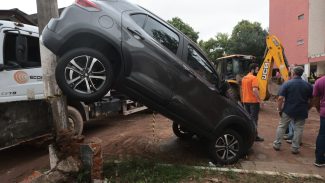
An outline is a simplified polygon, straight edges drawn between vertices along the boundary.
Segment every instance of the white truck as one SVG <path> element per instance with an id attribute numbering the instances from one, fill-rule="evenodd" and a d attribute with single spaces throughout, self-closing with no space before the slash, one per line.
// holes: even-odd
<path id="1" fill-rule="evenodd" d="M 14 22 L 0 20 L 0 150 L 33 139 L 37 138 L 50 133 L 53 128 L 51 111 L 49 105 L 46 101 L 43 90 L 43 80 L 40 56 L 38 27 Z M 69 121 L 69 126 L 74 130 L 76 134 L 81 134 L 83 130 L 83 124 L 91 119 L 101 118 L 113 113 L 119 112 L 126 115 L 147 109 L 148 108 L 136 102 L 129 100 L 126 96 L 115 91 L 110 91 L 102 100 L 94 103 L 85 103 L 67 98 Z"/>

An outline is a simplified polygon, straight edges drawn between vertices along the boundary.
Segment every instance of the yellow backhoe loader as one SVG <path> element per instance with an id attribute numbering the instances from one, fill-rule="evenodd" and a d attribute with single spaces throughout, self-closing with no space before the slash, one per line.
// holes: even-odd
<path id="1" fill-rule="evenodd" d="M 279 71 L 284 81 L 286 81 L 289 79 L 289 75 L 288 64 L 285 57 L 283 47 L 279 40 L 276 36 L 272 35 L 268 35 L 266 39 L 266 44 L 267 46 L 263 62 L 257 75 L 258 80 L 259 84 L 259 92 L 261 100 L 267 100 L 269 97 L 268 87 L 269 81 L 272 76 L 272 72 L 274 63 L 279 70 Z M 215 66 L 218 73 L 221 78 L 227 80 L 230 86 L 227 94 L 231 98 L 236 101 L 240 101 L 240 89 L 241 81 L 242 77 L 246 75 L 249 71 L 249 67 L 250 63 L 256 63 L 256 57 L 249 55 L 232 55 L 228 56 L 222 57 L 214 61 Z"/>

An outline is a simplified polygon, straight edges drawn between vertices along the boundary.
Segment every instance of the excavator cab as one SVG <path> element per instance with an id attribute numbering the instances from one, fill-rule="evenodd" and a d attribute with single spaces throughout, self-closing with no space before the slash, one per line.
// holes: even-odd
<path id="1" fill-rule="evenodd" d="M 223 79 L 228 80 L 226 81 L 232 80 L 236 81 L 236 78 L 239 76 L 237 75 L 242 76 L 246 75 L 249 71 L 248 66 L 249 68 L 250 63 L 254 63 L 256 62 L 256 58 L 254 56 L 250 55 L 241 55 L 237 54 L 235 55 L 231 55 L 219 58 L 214 62 L 217 71 L 219 76 Z"/>
<path id="2" fill-rule="evenodd" d="M 227 93 L 228 97 L 236 101 L 240 101 L 240 88 L 241 80 L 249 71 L 249 65 L 252 63 L 256 63 L 256 57 L 255 57 L 251 55 L 243 55 L 238 54 L 234 55 L 231 55 L 219 58 L 215 61 L 213 62 L 219 76 L 222 80 L 226 80 L 229 84 L 229 89 Z"/>

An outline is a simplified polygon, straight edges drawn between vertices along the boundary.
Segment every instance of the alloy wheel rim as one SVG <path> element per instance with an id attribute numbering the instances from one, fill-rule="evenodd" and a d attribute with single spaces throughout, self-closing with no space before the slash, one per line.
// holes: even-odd
<path id="1" fill-rule="evenodd" d="M 238 155 L 239 149 L 239 143 L 238 139 L 234 136 L 230 134 L 224 134 L 224 135 L 220 137 L 216 140 L 215 147 L 215 152 L 219 159 L 226 160 L 230 160 L 234 158 Z"/>
<path id="2" fill-rule="evenodd" d="M 91 94 L 99 90 L 103 87 L 105 82 L 107 78 L 105 74 L 106 70 L 102 62 L 98 59 L 97 58 L 86 55 L 83 55 L 75 57 L 69 61 L 64 71 L 66 83 L 68 84 L 70 88 L 72 88 L 75 92 L 83 94 Z"/>

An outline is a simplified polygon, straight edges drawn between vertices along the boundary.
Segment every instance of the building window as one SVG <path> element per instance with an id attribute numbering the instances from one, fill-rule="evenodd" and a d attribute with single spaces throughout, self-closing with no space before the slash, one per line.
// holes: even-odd
<path id="1" fill-rule="evenodd" d="M 304 44 L 304 40 L 303 39 L 299 39 L 298 41 L 297 39 L 297 45 L 303 45 Z"/>
<path id="2" fill-rule="evenodd" d="M 303 20 L 304 18 L 304 14 L 300 14 L 298 17 L 298 20 Z"/>

